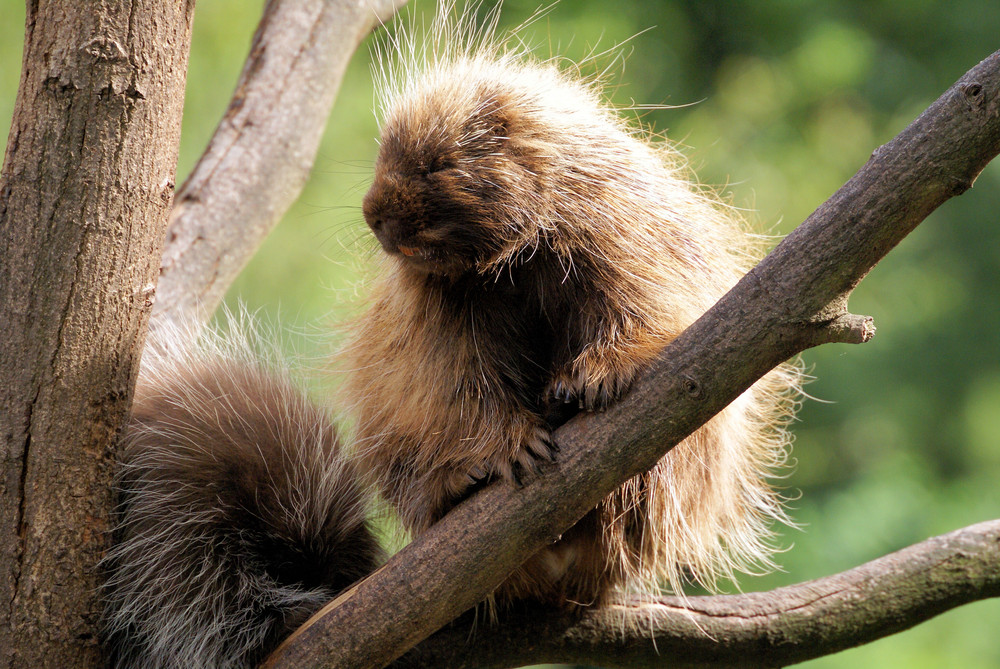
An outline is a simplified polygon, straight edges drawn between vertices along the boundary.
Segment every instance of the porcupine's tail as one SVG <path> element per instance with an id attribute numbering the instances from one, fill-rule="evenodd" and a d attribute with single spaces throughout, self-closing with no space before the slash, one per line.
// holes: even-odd
<path id="1" fill-rule="evenodd" d="M 308 400 L 280 363 L 264 362 L 252 349 L 256 336 L 251 332 L 223 338 L 213 333 L 190 346 L 184 332 L 159 335 L 147 348 L 138 380 L 132 416 L 122 440 L 117 481 L 119 498 L 112 546 L 103 564 L 106 572 L 104 633 L 112 667 L 255 667 L 279 642 L 338 592 L 375 569 L 383 551 L 365 520 L 369 498 L 358 483 L 355 468 L 342 451 L 328 414 Z"/>

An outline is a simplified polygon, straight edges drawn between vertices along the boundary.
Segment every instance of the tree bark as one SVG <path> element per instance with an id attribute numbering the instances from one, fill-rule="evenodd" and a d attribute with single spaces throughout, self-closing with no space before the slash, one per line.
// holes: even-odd
<path id="1" fill-rule="evenodd" d="M 851 291 L 884 255 L 940 204 L 970 187 L 981 170 L 1000 152 L 1000 55 L 998 51 L 967 73 L 899 136 L 874 152 L 867 164 L 714 306 L 664 350 L 659 362 L 638 381 L 628 396 L 602 414 L 581 414 L 553 434 L 561 456 L 521 490 L 504 483 L 493 484 L 459 505 L 376 572 L 336 599 L 302 627 L 264 665 L 383 667 L 448 622 L 477 603 L 531 555 L 552 542 L 619 484 L 650 467 L 668 450 L 728 404 L 774 366 L 812 346 L 830 342 L 865 342 L 875 333 L 871 319 L 848 314 L 846 304 Z"/>
<path id="2" fill-rule="evenodd" d="M 105 545 L 111 496 L 111 464 L 115 434 L 127 415 L 139 353 L 149 315 L 166 220 L 172 196 L 194 0 L 106 0 L 100 3 L 28 3 L 22 74 L 0 186 L 0 322 L 5 341 L 0 350 L 0 439 L 4 453 L 0 494 L 0 667 L 100 666 L 96 565 Z"/>

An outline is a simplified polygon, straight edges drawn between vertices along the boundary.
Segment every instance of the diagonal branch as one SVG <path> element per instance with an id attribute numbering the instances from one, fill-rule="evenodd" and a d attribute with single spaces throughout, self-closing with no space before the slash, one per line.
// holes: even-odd
<path id="1" fill-rule="evenodd" d="M 434 667 L 496 669 L 542 663 L 592 664 L 633 669 L 668 666 L 675 669 L 703 667 L 774 667 L 796 663 L 867 643 L 912 627 L 949 609 L 978 600 L 1000 596 L 1000 519 L 935 537 L 840 574 L 766 592 L 714 597 L 627 597 L 615 606 L 585 610 L 581 616 L 553 612 L 551 608 L 531 607 L 504 616 L 499 625 L 476 625 L 467 616 L 438 632 L 392 665 L 412 669 Z"/>
<path id="2" fill-rule="evenodd" d="M 150 326 L 155 329 L 162 321 L 207 321 L 242 268 L 301 192 L 312 166 L 328 116 L 348 62 L 363 37 L 377 24 L 388 20 L 404 0 L 268 0 L 234 96 L 207 149 L 176 197 L 162 257 L 157 300 Z"/>
<path id="3" fill-rule="evenodd" d="M 454 509 L 443 520 L 397 554 L 389 563 L 327 606 L 274 653 L 265 666 L 302 666 L 322 657 L 334 666 L 383 667 L 483 598 L 526 558 L 558 537 L 620 483 L 652 466 L 669 448 L 687 436 L 777 364 L 810 347 L 832 341 L 865 342 L 873 332 L 870 320 L 846 313 L 848 294 L 878 261 L 940 204 L 970 187 L 982 168 L 1000 152 L 1000 51 L 973 68 L 896 138 L 873 153 L 867 164 L 723 298 L 665 350 L 660 362 L 638 382 L 629 396 L 602 415 L 580 415 L 555 433 L 562 457 L 520 490 L 502 483 L 490 486 Z"/>

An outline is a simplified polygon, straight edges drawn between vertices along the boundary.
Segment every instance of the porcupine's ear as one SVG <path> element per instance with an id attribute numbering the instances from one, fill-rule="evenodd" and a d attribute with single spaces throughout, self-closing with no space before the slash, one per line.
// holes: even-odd
<path id="1" fill-rule="evenodd" d="M 466 130 L 467 136 L 503 140 L 509 139 L 513 114 L 506 96 L 501 93 L 491 92 L 478 104 L 469 116 L 468 126 Z"/>
<path id="2" fill-rule="evenodd" d="M 507 106 L 498 98 L 492 98 L 485 117 L 486 120 L 489 124 L 490 131 L 493 136 L 499 139 L 505 139 L 509 137 L 510 131 L 511 116 Z"/>

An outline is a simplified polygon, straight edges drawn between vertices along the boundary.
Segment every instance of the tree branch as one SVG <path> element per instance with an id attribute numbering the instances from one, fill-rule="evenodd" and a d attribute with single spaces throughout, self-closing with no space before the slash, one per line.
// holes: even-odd
<path id="1" fill-rule="evenodd" d="M 219 304 L 230 284 L 299 194 L 313 165 L 324 127 L 349 60 L 364 36 L 376 25 L 387 20 L 406 0 L 272 0 L 268 1 L 232 100 L 206 151 L 177 195 L 164 248 L 158 292 L 151 328 L 167 321 L 207 321 Z"/>
<path id="2" fill-rule="evenodd" d="M 936 537 L 840 574 L 766 592 L 714 597 L 623 597 L 617 605 L 584 610 L 579 616 L 535 605 L 503 616 L 499 624 L 476 624 L 466 615 L 429 638 L 391 666 L 403 668 L 501 669 L 541 663 L 594 664 L 632 669 L 668 666 L 676 669 L 785 666 L 853 647 L 905 630 L 952 608 L 975 601 L 1000 596 L 1000 520 L 993 520 Z"/>
<path id="3" fill-rule="evenodd" d="M 520 490 L 500 482 L 471 497 L 390 560 L 385 566 L 329 604 L 276 651 L 264 666 L 301 666 L 321 658 L 331 666 L 382 667 L 482 599 L 526 558 L 553 541 L 624 480 L 650 468 L 666 451 L 696 429 L 777 364 L 810 347 L 832 341 L 863 342 L 873 331 L 870 321 L 846 313 L 847 296 L 873 266 L 939 204 L 967 189 L 986 164 L 1000 151 L 1000 51 L 973 68 L 896 138 L 873 153 L 867 164 L 700 319 L 665 349 L 661 361 L 638 382 L 628 397 L 601 415 L 580 415 L 554 433 L 561 457 Z"/>

